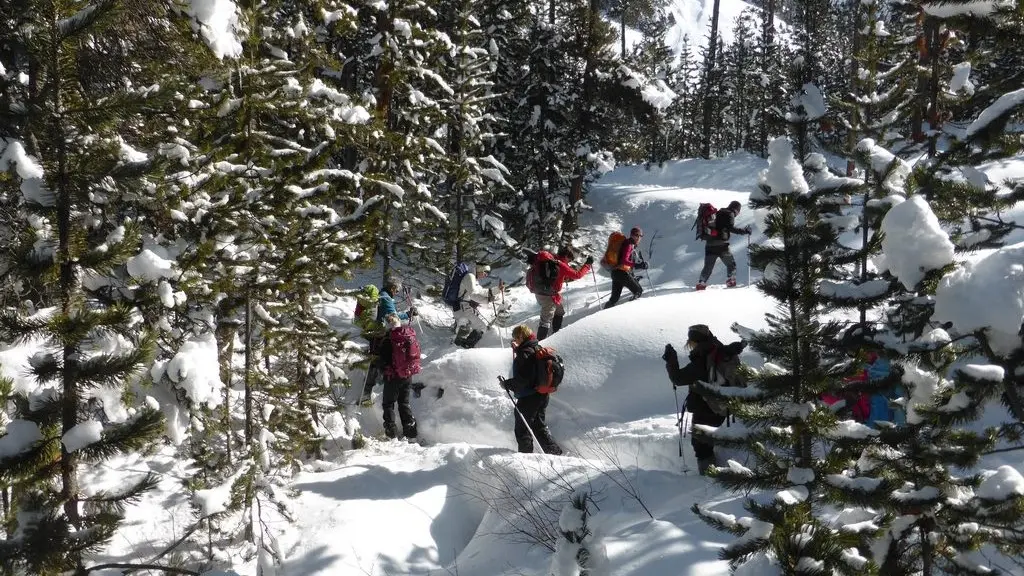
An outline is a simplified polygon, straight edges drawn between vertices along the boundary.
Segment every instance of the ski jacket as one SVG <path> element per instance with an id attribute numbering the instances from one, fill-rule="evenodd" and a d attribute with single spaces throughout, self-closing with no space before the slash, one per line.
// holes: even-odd
<path id="1" fill-rule="evenodd" d="M 728 247 L 730 238 L 732 233 L 747 235 L 749 231 L 735 227 L 735 219 L 736 213 L 726 208 L 719 211 L 715 214 L 715 225 L 717 230 L 719 230 L 719 236 L 706 239 L 706 248 L 712 249 L 717 248 Z"/>
<path id="2" fill-rule="evenodd" d="M 553 292 L 550 296 L 556 305 L 562 304 L 562 295 L 563 283 L 581 279 L 591 270 L 591 265 L 585 264 L 577 270 L 574 270 L 565 259 L 559 258 L 554 258 L 558 265 L 558 270 L 557 275 L 551 286 Z"/>
<path id="3" fill-rule="evenodd" d="M 539 378 L 538 369 L 539 362 L 534 357 L 540 344 L 534 337 L 515 348 L 514 352 L 512 370 L 512 377 L 505 381 L 505 388 L 512 392 L 516 398 L 522 398 L 536 393 L 536 386 Z"/>
<path id="4" fill-rule="evenodd" d="M 460 302 L 468 302 L 471 306 L 475 304 L 483 304 L 488 302 L 491 294 L 490 290 L 481 286 L 473 272 L 468 272 L 460 282 L 458 296 Z"/>
<path id="5" fill-rule="evenodd" d="M 630 271 L 637 264 L 634 260 L 634 254 L 635 244 L 632 237 L 628 237 L 623 242 L 619 250 L 619 264 L 615 269 L 626 271 Z"/>
<path id="6" fill-rule="evenodd" d="M 395 314 L 401 319 L 406 321 L 409 320 L 408 314 L 405 312 L 398 312 L 394 298 L 390 294 L 385 291 L 381 291 L 379 297 L 376 321 L 383 326 L 385 319 L 388 314 Z"/>
<path id="7" fill-rule="evenodd" d="M 687 386 L 689 390 L 686 400 L 686 411 L 704 417 L 717 416 L 703 396 L 692 388 L 693 384 L 699 381 L 706 381 L 709 373 L 708 359 L 714 348 L 724 346 L 716 337 L 711 340 L 700 342 L 689 353 L 689 363 L 681 369 L 678 364 L 678 358 L 674 356 L 670 357 L 666 360 L 666 369 L 670 380 L 674 386 Z"/>

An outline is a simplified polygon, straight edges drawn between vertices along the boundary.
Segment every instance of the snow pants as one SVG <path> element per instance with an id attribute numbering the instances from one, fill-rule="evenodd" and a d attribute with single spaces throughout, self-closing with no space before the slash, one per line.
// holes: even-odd
<path id="1" fill-rule="evenodd" d="M 691 445 L 698 460 L 710 459 L 714 459 L 714 444 L 702 438 L 698 439 L 698 435 L 691 433 Z M 694 425 L 698 424 L 712 426 L 721 426 L 726 419 L 709 409 L 703 410 L 704 409 L 693 412 L 692 421 Z"/>
<path id="2" fill-rule="evenodd" d="M 636 278 L 630 272 L 619 269 L 615 269 L 611 271 L 612 285 L 610 298 L 604 307 L 605 309 L 613 307 L 620 299 L 623 288 L 628 288 L 633 295 L 634 299 L 639 298 L 642 294 L 643 290 Z"/>
<path id="3" fill-rule="evenodd" d="M 553 296 L 536 294 L 535 298 L 540 307 L 540 314 L 539 327 L 553 328 L 553 325 L 557 323 L 557 327 L 554 331 L 561 327 L 561 318 L 564 317 L 565 309 L 561 303 L 555 303 Z M 556 323 L 556 318 L 559 319 Z"/>
<path id="4" fill-rule="evenodd" d="M 531 434 L 536 437 L 545 454 L 562 455 L 562 450 L 551 436 L 545 420 L 549 398 L 547 394 L 533 393 L 517 400 L 513 415 L 515 422 L 514 430 L 519 452 L 524 453 L 533 453 L 533 438 Z"/>
<path id="5" fill-rule="evenodd" d="M 383 421 L 385 434 L 389 439 L 398 437 L 394 414 L 396 402 L 398 406 L 398 413 L 402 425 L 403 437 L 410 438 L 417 438 L 417 426 L 410 405 L 411 378 L 385 378 L 382 401 L 383 409 Z"/>
<path id="6" fill-rule="evenodd" d="M 728 244 L 720 245 L 707 245 L 705 251 L 704 265 L 699 278 L 699 283 L 706 284 L 712 273 L 717 260 L 721 259 L 726 266 L 728 279 L 735 281 L 737 266 L 735 259 L 732 255 Z"/>

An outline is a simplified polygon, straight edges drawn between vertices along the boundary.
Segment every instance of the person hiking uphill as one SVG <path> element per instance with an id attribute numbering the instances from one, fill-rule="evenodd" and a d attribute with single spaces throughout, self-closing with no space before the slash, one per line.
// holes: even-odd
<path id="1" fill-rule="evenodd" d="M 610 298 L 603 308 L 607 309 L 612 307 L 619 301 L 623 287 L 630 289 L 634 300 L 642 296 L 643 290 L 633 273 L 633 269 L 644 270 L 648 267 L 647 262 L 635 262 L 636 247 L 643 236 L 642 228 L 633 227 L 630 232 L 630 236 L 623 241 L 618 249 L 618 253 L 611 271 L 612 285 Z M 605 259 L 609 259 L 607 252 Z"/>
<path id="2" fill-rule="evenodd" d="M 417 314 L 416 308 L 411 306 L 407 312 L 398 312 L 394 298 L 402 289 L 401 280 L 393 276 L 384 278 L 383 289 L 378 295 L 375 325 L 375 329 L 367 334 L 373 338 L 368 338 L 370 343 L 369 350 L 370 354 L 374 356 L 371 360 L 360 399 L 360 403 L 365 405 L 370 403 L 373 389 L 385 364 L 381 363 L 377 349 L 386 338 L 385 319 L 388 315 L 395 315 L 401 320 L 408 320 Z"/>
<path id="3" fill-rule="evenodd" d="M 515 423 L 514 431 L 519 453 L 533 453 L 533 436 L 537 437 L 544 454 L 562 455 L 562 449 L 552 438 L 545 421 L 549 395 L 536 389 L 541 381 L 540 364 L 536 356 L 540 346 L 531 329 L 525 325 L 519 325 L 512 331 L 512 344 L 513 354 L 512 377 L 508 379 L 498 377 L 502 387 L 514 395 L 516 406 L 512 412 Z"/>
<path id="4" fill-rule="evenodd" d="M 706 325 L 697 324 L 689 327 L 687 335 L 687 344 L 690 362 L 684 367 L 680 368 L 677 353 L 671 344 L 666 344 L 662 358 L 665 362 L 669 379 L 674 387 L 687 386 L 689 390 L 685 403 L 685 411 L 692 414 L 693 425 L 701 424 L 716 427 L 722 425 L 726 417 L 725 411 L 720 407 L 716 410 L 717 403 L 692 388 L 697 381 L 712 383 L 723 383 L 720 378 L 713 378 L 712 370 L 716 365 L 716 358 L 736 358 L 745 346 L 743 341 L 725 345 L 717 339 Z M 709 466 L 715 463 L 714 445 L 710 441 L 695 434 L 691 434 L 691 444 L 698 462 L 698 470 L 701 475 L 705 475 Z"/>
<path id="5" fill-rule="evenodd" d="M 395 405 L 397 404 L 398 413 L 402 428 L 402 436 L 411 441 L 417 439 L 417 423 L 410 406 L 410 391 L 412 384 L 412 375 L 419 372 L 419 349 L 414 330 L 407 326 L 403 326 L 398 314 L 389 314 L 385 319 L 386 334 L 378 348 L 378 354 L 384 377 L 384 388 L 382 401 L 384 434 L 390 439 L 398 438 L 398 429 L 395 423 Z M 403 350 L 396 350 L 395 337 L 399 332 L 416 347 L 410 352 L 417 358 L 413 359 L 401 356 Z"/>
<path id="6" fill-rule="evenodd" d="M 727 269 L 727 276 L 726 287 L 736 287 L 736 271 L 737 267 L 735 259 L 731 253 L 729 242 L 732 234 L 749 235 L 751 231 L 750 227 L 740 228 L 735 227 L 735 217 L 741 212 L 741 203 L 733 200 L 726 209 L 717 211 L 714 215 L 714 224 L 712 228 L 712 233 L 703 237 L 706 243 L 704 265 L 695 290 L 706 290 L 706 284 L 711 275 L 717 260 L 721 259 L 725 264 Z"/>
<path id="7" fill-rule="evenodd" d="M 537 254 L 527 276 L 527 286 L 534 294 L 540 309 L 540 319 L 536 335 L 538 342 L 561 329 L 565 312 L 561 291 L 565 282 L 582 279 L 591 269 L 593 258 L 589 256 L 584 265 L 575 271 L 568 263 L 574 256 L 570 247 L 563 247 L 558 253 L 557 257 L 546 251 L 542 251 Z"/>
<path id="8" fill-rule="evenodd" d="M 454 312 L 456 337 L 455 344 L 466 348 L 472 348 L 482 337 L 488 325 L 477 309 L 482 304 L 490 303 L 495 301 L 495 290 L 491 288 L 483 288 L 478 281 L 488 275 L 490 267 L 479 262 L 475 266 L 475 272 L 469 272 L 465 274 L 459 284 L 458 295 L 459 308 Z"/>

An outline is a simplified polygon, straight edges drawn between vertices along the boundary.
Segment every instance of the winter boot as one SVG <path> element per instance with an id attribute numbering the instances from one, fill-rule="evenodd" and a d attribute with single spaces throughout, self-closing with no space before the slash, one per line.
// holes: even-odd
<path id="1" fill-rule="evenodd" d="M 397 427 L 393 421 L 387 421 L 382 424 L 386 438 L 393 439 L 397 438 Z"/>
<path id="2" fill-rule="evenodd" d="M 735 277 L 731 277 L 727 279 L 726 284 L 727 287 L 730 288 L 736 287 L 737 283 Z"/>
<path id="3" fill-rule="evenodd" d="M 696 290 L 698 291 L 702 291 L 706 289 L 706 283 L 702 281 L 701 281 L 696 284 L 695 289 Z"/>
<path id="4" fill-rule="evenodd" d="M 539 326 L 537 332 L 536 336 L 538 341 L 542 340 L 548 336 L 549 330 L 548 326 Z"/>
<path id="5" fill-rule="evenodd" d="M 483 331 L 479 330 L 473 330 L 465 340 L 463 346 L 468 349 L 468 348 L 472 348 L 480 341 L 483 336 Z"/>
<path id="6" fill-rule="evenodd" d="M 417 424 L 415 420 L 410 423 L 403 423 L 403 434 L 405 438 L 413 442 L 418 436 L 417 429 Z"/>
<path id="7" fill-rule="evenodd" d="M 563 315 L 555 315 L 552 322 L 552 327 L 551 334 L 557 333 L 561 328 L 563 323 L 564 317 Z"/>
<path id="8" fill-rule="evenodd" d="M 706 476 L 709 467 L 714 464 L 714 458 L 699 458 L 698 461 L 698 473 L 702 476 Z"/>

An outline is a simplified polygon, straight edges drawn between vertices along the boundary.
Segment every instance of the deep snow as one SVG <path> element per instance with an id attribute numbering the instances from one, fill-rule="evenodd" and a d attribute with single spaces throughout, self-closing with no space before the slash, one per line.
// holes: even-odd
<path id="1" fill-rule="evenodd" d="M 583 223 L 589 233 L 577 244 L 598 258 L 610 230 L 641 226 L 646 233 L 641 248 L 650 261 L 641 300 L 630 302 L 627 294 L 617 307 L 604 312 L 597 300 L 608 296 L 610 280 L 602 270 L 568 285 L 566 326 L 547 341 L 566 358 L 568 373 L 547 414 L 551 429 L 572 455 L 563 457 L 514 454 L 512 405 L 496 383 L 511 368 L 507 329 L 491 331 L 475 350 L 455 349 L 450 343 L 450 312 L 428 301 L 415 302 L 423 314 L 421 337 L 426 355 L 423 373 L 415 379 L 428 386 L 412 404 L 428 447 L 380 439 L 379 398 L 358 417 L 368 442 L 364 449 L 343 451 L 353 432 L 336 422 L 324 425 L 328 458 L 306 464 L 288 486 L 297 492 L 288 502 L 291 519 L 272 522 L 286 560 L 277 573 L 291 575 L 430 574 L 547 576 L 555 555 L 549 548 L 521 537 L 523 532 L 543 533 L 555 527 L 574 487 L 592 491 L 598 507 L 590 521 L 600 574 L 646 576 L 727 574 L 727 565 L 716 556 L 729 537 L 704 525 L 688 509 L 697 502 L 725 513 L 740 514 L 740 496 L 725 493 L 691 471 L 695 463 L 687 436 L 681 459 L 675 410 L 686 390 L 673 393 L 660 358 L 665 343 L 682 346 L 687 325 L 703 321 L 726 342 L 738 337 L 728 329 L 734 321 L 751 328 L 761 327 L 773 304 L 753 288 L 722 289 L 725 273 L 720 262 L 706 292 L 691 291 L 704 257 L 691 226 L 699 202 L 746 201 L 767 163 L 747 154 L 735 154 L 722 159 L 676 161 L 659 168 L 621 167 L 602 178 L 588 198 L 594 209 Z M 160 487 L 127 511 L 127 524 L 95 561 L 137 561 L 154 557 L 196 522 L 196 512 L 218 505 L 216 490 L 192 501 L 180 487 L 194 472 L 174 456 L 174 447 L 167 445 L 154 455 L 121 457 L 85 474 L 82 484 L 95 491 L 122 483 L 126 474 L 161 473 Z M 251 548 L 217 549 L 217 561 L 243 575 L 258 573 Z M 19 384 L 31 345 L 0 350 L 0 369 Z M 536 326 L 537 305 L 524 287 L 510 292 L 513 319 Z M 339 330 L 350 326 L 353 301 L 324 308 L 324 314 Z M 1011 466 L 1019 473 L 1024 467 L 1014 452 L 986 457 L 986 467 Z M 745 238 L 733 241 L 741 284 L 748 281 Z M 1024 170 L 1004 163 L 992 166 L 992 179 L 1024 174 Z M 1002 468 L 989 484 L 1019 487 L 1018 476 Z M 494 271 L 508 282 L 519 278 L 524 271 L 517 268 Z M 1006 413 L 993 406 L 982 424 L 1000 422 Z M 362 375 L 356 371 L 348 399 L 357 397 Z M 737 225 L 755 224 L 754 215 L 744 209 Z M 744 360 L 756 364 L 760 360 L 748 352 Z M 756 231 L 751 241 L 764 240 Z"/>

